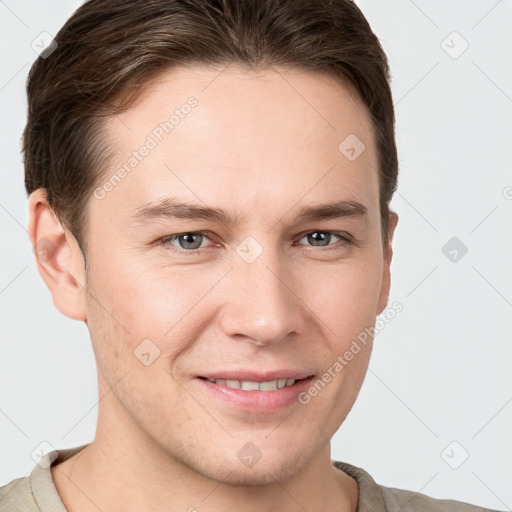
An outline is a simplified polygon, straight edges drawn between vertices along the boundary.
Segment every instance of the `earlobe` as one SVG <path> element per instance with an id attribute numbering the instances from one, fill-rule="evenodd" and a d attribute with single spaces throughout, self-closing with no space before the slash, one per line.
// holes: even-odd
<path id="1" fill-rule="evenodd" d="M 64 229 L 47 202 L 45 189 L 38 189 L 30 194 L 28 208 L 29 206 L 29 236 L 39 272 L 51 293 L 53 301 L 59 311 L 70 318 L 82 321 L 86 321 L 85 280 L 85 274 L 84 259 L 77 242 L 73 235 Z"/>
<path id="2" fill-rule="evenodd" d="M 398 222 L 398 214 L 394 212 L 390 211 L 388 221 L 388 229 L 387 246 L 384 252 L 383 271 L 377 314 L 381 314 L 387 306 L 389 295 L 391 280 L 390 269 L 393 253 L 392 245 L 394 233 Z"/>

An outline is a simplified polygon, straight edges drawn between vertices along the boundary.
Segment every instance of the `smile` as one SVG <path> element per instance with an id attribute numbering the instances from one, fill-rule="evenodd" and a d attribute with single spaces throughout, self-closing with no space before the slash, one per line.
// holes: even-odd
<path id="1" fill-rule="evenodd" d="M 264 382 L 232 380 L 230 379 L 212 379 L 208 378 L 207 380 L 212 383 L 222 386 L 226 386 L 233 389 L 240 389 L 248 391 L 272 391 L 295 385 L 296 379 L 292 378 L 283 378 Z"/>
<path id="2" fill-rule="evenodd" d="M 260 372 L 249 372 L 245 371 L 235 372 L 228 371 L 206 376 L 199 376 L 194 379 L 202 393 L 206 394 L 208 400 L 213 401 L 223 407 L 233 408 L 250 413 L 262 414 L 275 412 L 298 403 L 298 395 L 306 390 L 314 376 L 310 372 L 286 370 L 284 371 Z"/>

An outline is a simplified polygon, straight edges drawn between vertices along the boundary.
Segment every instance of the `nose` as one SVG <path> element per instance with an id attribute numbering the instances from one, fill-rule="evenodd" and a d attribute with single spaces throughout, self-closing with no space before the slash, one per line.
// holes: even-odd
<path id="1" fill-rule="evenodd" d="M 227 285 L 226 296 L 220 314 L 220 322 L 224 333 L 229 336 L 243 338 L 250 342 L 260 345 L 266 345 L 277 344 L 293 334 L 302 333 L 306 323 L 306 309 L 300 288 L 300 280 L 294 276 L 293 270 L 280 260 L 278 256 L 270 251 L 266 251 L 254 261 L 249 264 L 241 258 L 234 262 Z"/>

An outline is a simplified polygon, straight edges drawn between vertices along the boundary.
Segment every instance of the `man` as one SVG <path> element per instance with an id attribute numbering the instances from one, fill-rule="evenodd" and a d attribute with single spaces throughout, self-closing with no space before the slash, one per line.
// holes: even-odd
<path id="1" fill-rule="evenodd" d="M 27 478 L 18 479 L 0 489 L 0 509 L 64 512 L 159 510 L 171 511 L 381 511 L 388 510 L 477 511 L 480 507 L 379 486 L 364 469 L 330 459 L 330 441 L 355 402 L 368 366 L 376 317 L 388 307 L 393 234 L 399 217 L 388 209 L 398 179 L 394 119 L 386 57 L 359 9 L 351 1 L 144 1 L 98 0 L 85 3 L 60 30 L 55 44 L 33 64 L 28 83 L 29 114 L 24 139 L 30 239 L 38 256 L 37 265 L 59 311 L 88 325 L 98 369 L 99 409 L 96 438 L 87 445 L 49 453 Z"/>

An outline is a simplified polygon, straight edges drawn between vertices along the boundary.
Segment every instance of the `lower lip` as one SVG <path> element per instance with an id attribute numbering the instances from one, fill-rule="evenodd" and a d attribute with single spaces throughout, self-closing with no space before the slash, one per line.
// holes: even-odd
<path id="1" fill-rule="evenodd" d="M 313 377 L 309 377 L 298 381 L 292 385 L 280 389 L 269 391 L 252 391 L 230 388 L 231 387 L 216 384 L 204 379 L 198 378 L 195 379 L 198 383 L 209 395 L 217 398 L 240 410 L 257 413 L 269 413 L 277 411 L 286 407 L 298 401 L 298 395 L 307 389 Z"/>

